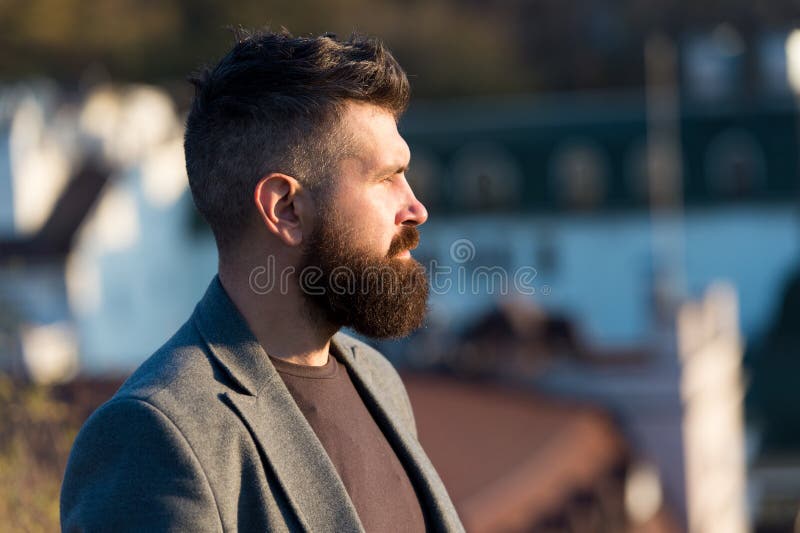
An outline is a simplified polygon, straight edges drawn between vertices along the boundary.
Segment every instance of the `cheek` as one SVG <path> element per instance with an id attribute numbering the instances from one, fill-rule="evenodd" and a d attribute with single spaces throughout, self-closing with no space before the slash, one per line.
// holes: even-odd
<path id="1" fill-rule="evenodd" d="M 357 233 L 359 241 L 364 245 L 377 250 L 388 250 L 390 244 L 393 237 L 394 219 L 395 214 L 378 190 L 372 194 L 366 194 L 362 191 L 357 192 L 353 191 L 346 198 L 342 198 L 340 213 L 348 219 L 351 225 Z"/>
<path id="2" fill-rule="evenodd" d="M 355 215 L 354 222 L 358 229 L 359 239 L 366 246 L 379 251 L 388 250 L 392 237 L 391 228 L 387 226 L 385 218 L 379 211 L 373 210 L 364 210 Z"/>

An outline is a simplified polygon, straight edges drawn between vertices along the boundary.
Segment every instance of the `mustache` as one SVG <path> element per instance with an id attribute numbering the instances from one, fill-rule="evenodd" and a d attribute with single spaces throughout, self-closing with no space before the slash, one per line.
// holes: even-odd
<path id="1" fill-rule="evenodd" d="M 391 258 L 395 256 L 399 253 L 411 249 L 416 248 L 419 242 L 419 232 L 415 226 L 402 226 L 400 233 L 392 240 L 387 256 Z"/>

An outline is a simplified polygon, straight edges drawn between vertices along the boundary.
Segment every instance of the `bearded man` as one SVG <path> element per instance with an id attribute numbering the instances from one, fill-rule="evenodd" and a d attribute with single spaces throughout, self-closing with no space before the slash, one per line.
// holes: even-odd
<path id="1" fill-rule="evenodd" d="M 338 330 L 347 326 L 367 336 L 386 338 L 404 336 L 422 324 L 426 306 L 428 278 L 409 252 L 419 243 L 417 227 L 428 219 L 425 207 L 416 199 L 405 177 L 410 151 L 397 130 L 397 121 L 409 102 L 409 85 L 404 71 L 380 41 L 357 37 L 341 42 L 334 37 L 296 38 L 287 33 L 240 33 L 232 50 L 214 67 L 194 78 L 196 92 L 185 132 L 186 165 L 194 203 L 213 231 L 219 252 L 219 270 L 188 322 L 131 376 L 113 398 L 92 415 L 75 440 L 61 493 L 61 518 L 64 531 L 463 531 L 447 492 L 418 441 L 411 405 L 397 373 L 381 354 Z"/>

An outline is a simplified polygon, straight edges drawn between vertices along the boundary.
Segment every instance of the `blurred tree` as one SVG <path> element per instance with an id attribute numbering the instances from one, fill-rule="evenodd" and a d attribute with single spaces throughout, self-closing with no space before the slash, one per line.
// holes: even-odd
<path id="1" fill-rule="evenodd" d="M 328 2 L 317 0 L 273 0 L 267 3 L 250 0 L 233 0 L 226 2 L 171 0 L 164 2 L 133 0 L 110 0 L 99 4 L 76 0 L 4 0 L 0 5 L 0 81 L 45 74 L 67 84 L 78 82 L 87 68 L 97 64 L 103 65 L 113 79 L 162 83 L 182 79 L 204 61 L 212 61 L 229 47 L 232 35 L 224 28 L 232 26 L 288 28 L 297 34 L 332 32 L 345 36 L 354 31 L 381 36 L 396 53 L 415 81 L 415 88 L 424 94 L 457 94 L 525 89 L 521 64 L 514 54 L 514 43 L 503 36 L 501 18 L 483 10 L 459 6 L 452 1 L 416 2 L 391 1 L 376 4 L 363 0 Z"/>
<path id="2" fill-rule="evenodd" d="M 455 96 L 545 90 L 572 90 L 601 87 L 640 87 L 643 78 L 641 52 L 644 38 L 656 29 L 676 35 L 686 32 L 710 30 L 724 21 L 737 29 L 747 41 L 768 28 L 785 30 L 800 13 L 800 6 L 789 0 L 755 3 L 742 0 L 638 0 L 599 0 L 589 3 L 572 0 L 385 0 L 377 3 L 364 0 L 231 0 L 224 2 L 208 0 L 108 0 L 99 3 L 82 0 L 0 0 L 0 82 L 43 74 L 68 84 L 78 82 L 91 65 L 103 65 L 114 80 L 165 83 L 181 80 L 203 61 L 210 61 L 225 51 L 230 43 L 230 33 L 223 28 L 230 25 L 286 27 L 298 34 L 333 32 L 344 36 L 355 30 L 383 37 L 413 77 L 416 94 L 425 97 Z"/>

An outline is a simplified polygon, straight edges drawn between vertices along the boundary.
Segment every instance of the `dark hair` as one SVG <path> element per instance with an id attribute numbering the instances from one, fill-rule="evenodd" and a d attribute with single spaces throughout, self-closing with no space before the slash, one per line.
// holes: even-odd
<path id="1" fill-rule="evenodd" d="M 380 40 L 354 35 L 342 42 L 330 34 L 314 37 L 294 37 L 288 32 L 251 32 L 237 29 L 235 46 L 213 68 L 205 69 L 189 80 L 195 85 L 195 97 L 187 119 L 184 143 L 187 172 L 195 205 L 212 228 L 220 251 L 234 242 L 255 214 L 253 191 L 259 179 L 272 171 L 290 174 L 314 191 L 328 179 L 331 165 L 337 162 L 345 148 L 346 140 L 336 131 L 343 108 L 348 100 L 367 102 L 387 109 L 399 118 L 409 102 L 409 86 L 406 74 Z"/>

